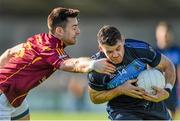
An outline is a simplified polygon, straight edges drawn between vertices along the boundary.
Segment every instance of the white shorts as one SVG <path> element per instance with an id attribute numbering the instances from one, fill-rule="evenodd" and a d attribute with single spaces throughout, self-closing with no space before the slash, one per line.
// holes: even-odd
<path id="1" fill-rule="evenodd" d="M 29 114 L 29 107 L 27 103 L 26 99 L 24 100 L 22 104 L 18 107 L 14 108 L 16 107 L 11 106 L 5 95 L 2 93 L 0 93 L 0 120 L 17 120 Z"/>

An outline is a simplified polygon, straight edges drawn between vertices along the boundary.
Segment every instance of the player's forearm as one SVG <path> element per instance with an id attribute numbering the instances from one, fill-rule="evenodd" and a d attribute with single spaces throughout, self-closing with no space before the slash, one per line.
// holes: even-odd
<path id="1" fill-rule="evenodd" d="M 173 66 L 172 62 L 168 63 L 170 65 L 166 65 L 168 66 L 166 67 L 164 73 L 165 71 L 165 75 L 166 83 L 170 83 L 170 84 L 174 85 L 176 77 L 176 73 L 174 65 Z"/>
<path id="2" fill-rule="evenodd" d="M 163 73 L 164 71 L 165 75 L 166 83 L 169 83 L 173 86 L 175 82 L 176 76 L 175 68 L 173 64 L 168 58 L 163 55 L 162 54 L 162 58 L 160 64 L 158 65 L 158 69 L 160 69 Z"/>
<path id="3" fill-rule="evenodd" d="M 91 71 L 93 68 L 92 69 L 93 60 L 89 59 L 91 58 L 84 57 L 80 57 L 82 58 L 74 58 L 68 59 L 63 62 L 60 67 L 61 70 L 72 72 L 79 72 L 83 73 Z"/>
<path id="4" fill-rule="evenodd" d="M 116 97 L 122 94 L 120 92 L 120 88 L 115 88 L 111 90 L 105 91 L 97 91 L 89 87 L 89 93 L 91 101 L 95 104 L 99 104 L 104 103 L 111 100 Z"/>
<path id="5" fill-rule="evenodd" d="M 180 83 L 180 63 L 177 68 L 177 79 L 179 82 L 177 83 Z"/>

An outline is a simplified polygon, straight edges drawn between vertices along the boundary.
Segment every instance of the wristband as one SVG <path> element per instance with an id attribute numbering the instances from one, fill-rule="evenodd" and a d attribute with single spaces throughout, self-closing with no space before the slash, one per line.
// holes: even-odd
<path id="1" fill-rule="evenodd" d="M 169 83 L 168 82 L 165 86 L 165 88 L 169 88 L 172 92 L 173 85 Z"/>
<path id="2" fill-rule="evenodd" d="M 168 92 L 170 93 L 168 94 L 171 94 L 173 86 L 171 85 L 173 84 L 168 83 L 166 84 L 164 89 Z"/>

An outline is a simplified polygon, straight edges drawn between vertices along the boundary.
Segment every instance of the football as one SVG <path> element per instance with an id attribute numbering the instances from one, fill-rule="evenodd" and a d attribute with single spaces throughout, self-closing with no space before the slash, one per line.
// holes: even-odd
<path id="1" fill-rule="evenodd" d="M 155 95 L 156 93 L 156 92 L 153 88 L 152 90 L 152 86 L 156 86 L 162 88 L 166 87 L 165 86 L 165 78 L 163 74 L 158 70 L 153 68 L 154 69 L 148 69 L 144 71 L 143 71 L 138 75 L 137 80 L 138 78 L 137 85 L 137 86 L 142 88 L 146 90 L 145 91 L 149 93 L 150 94 L 151 94 Z"/>

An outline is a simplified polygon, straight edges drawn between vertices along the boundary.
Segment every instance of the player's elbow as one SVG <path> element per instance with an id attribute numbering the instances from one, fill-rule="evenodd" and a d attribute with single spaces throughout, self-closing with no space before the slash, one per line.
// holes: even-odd
<path id="1" fill-rule="evenodd" d="M 97 98 L 90 96 L 91 101 L 95 104 L 101 104 L 103 102 L 100 102 Z"/>
<path id="2" fill-rule="evenodd" d="M 101 96 L 97 95 L 90 93 L 90 97 L 91 101 L 95 104 L 101 104 L 107 102 L 103 99 L 99 97 Z"/>
<path id="3" fill-rule="evenodd" d="M 100 104 L 105 103 L 103 101 L 95 97 L 92 97 L 90 96 L 91 101 L 95 104 Z"/>
<path id="4" fill-rule="evenodd" d="M 7 56 L 11 56 L 11 49 L 7 49 L 5 52 Z"/>
<path id="5" fill-rule="evenodd" d="M 93 89 L 90 87 L 88 88 L 89 96 L 91 100 L 94 104 L 101 104 L 105 102 L 106 102 L 101 91 L 97 91 Z"/>
<path id="6" fill-rule="evenodd" d="M 10 48 L 6 50 L 4 54 L 5 57 L 10 57 L 14 55 L 15 53 L 15 51 L 14 51 Z"/>

